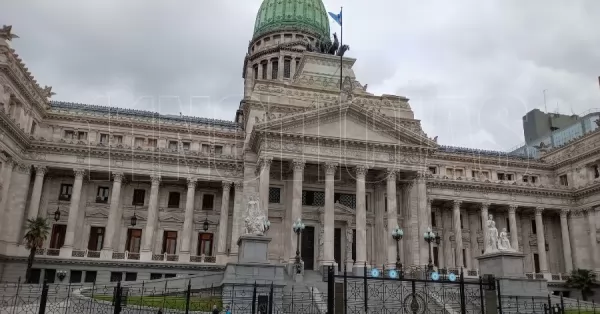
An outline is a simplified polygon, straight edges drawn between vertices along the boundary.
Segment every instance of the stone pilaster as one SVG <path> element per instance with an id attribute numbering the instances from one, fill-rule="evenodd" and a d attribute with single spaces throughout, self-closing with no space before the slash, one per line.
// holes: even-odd
<path id="1" fill-rule="evenodd" d="M 159 185 L 162 178 L 158 175 L 151 175 L 151 187 L 149 203 L 146 224 L 142 237 L 143 239 L 140 257 L 140 260 L 146 261 L 150 261 L 152 259 L 154 239 L 157 224 L 158 220 L 158 212 L 159 208 L 158 205 L 159 189 Z"/>
<path id="2" fill-rule="evenodd" d="M 537 239 L 537 249 L 539 258 L 540 272 L 543 273 L 547 273 L 548 271 L 547 260 L 545 248 L 545 244 L 544 227 L 543 223 L 542 214 L 544 208 L 538 206 L 535 210 L 535 219 Z"/>
<path id="3" fill-rule="evenodd" d="M 2 218 L 2 222 L 0 224 L 7 223 L 7 219 L 4 216 L 8 202 L 9 198 L 9 193 L 15 162 L 10 158 L 5 162 L 2 174 L 2 189 L 0 197 L 0 218 Z M 0 240 L 4 238 L 2 230 L 0 230 Z"/>
<path id="4" fill-rule="evenodd" d="M 186 204 L 184 216 L 180 254 L 180 262 L 189 262 L 191 253 L 191 245 L 194 227 L 194 207 L 196 187 L 197 183 L 197 179 L 191 177 L 187 179 L 187 185 Z"/>
<path id="5" fill-rule="evenodd" d="M 453 227 L 455 239 L 455 257 L 457 267 L 464 267 L 465 265 L 463 260 L 463 256 L 462 252 L 463 248 L 462 236 L 462 232 L 460 216 L 460 206 L 463 202 L 459 200 L 455 200 L 453 204 Z"/>
<path id="6" fill-rule="evenodd" d="M 489 214 L 488 215 L 488 210 L 490 203 L 486 202 L 480 204 L 481 212 L 481 222 L 483 238 L 483 247 L 485 251 L 487 248 L 487 244 L 489 240 L 488 235 L 488 227 L 487 222 Z"/>
<path id="7" fill-rule="evenodd" d="M 427 201 L 426 182 L 424 176 L 419 172 L 415 181 L 415 191 L 417 194 L 414 199 L 416 203 L 411 206 L 415 206 L 418 214 L 418 233 L 417 233 L 419 249 L 419 256 L 420 264 L 424 265 L 428 263 L 429 255 L 429 245 L 423 240 L 423 235 L 431 225 L 431 212 L 427 206 Z"/>
<path id="8" fill-rule="evenodd" d="M 113 185 L 111 195 L 110 204 L 110 208 L 107 222 L 105 239 L 103 245 L 102 252 L 101 254 L 103 259 L 112 259 L 112 255 L 114 243 L 116 239 L 115 236 L 117 234 L 117 230 L 121 225 L 122 214 L 120 208 L 120 197 L 121 193 L 122 183 L 124 177 L 123 173 L 118 172 L 113 174 Z"/>
<path id="9" fill-rule="evenodd" d="M 234 203 L 232 219 L 231 244 L 230 252 L 230 256 L 235 256 L 238 252 L 238 247 L 237 242 L 242 232 L 243 222 L 243 211 L 242 207 L 243 197 L 243 181 L 234 182 Z"/>
<path id="10" fill-rule="evenodd" d="M 35 172 L 36 174 L 33 187 L 28 214 L 28 219 L 33 219 L 37 217 L 39 213 L 40 201 L 41 201 L 42 191 L 44 181 L 44 177 L 48 170 L 47 167 L 38 165 L 35 168 Z"/>
<path id="11" fill-rule="evenodd" d="M 22 229 L 24 222 L 27 198 L 30 184 L 31 168 L 31 164 L 24 164 L 20 163 L 15 165 L 10 185 L 10 191 L 7 197 L 7 206 L 5 209 L 3 234 L 4 233 L 6 242 L 10 244 L 17 244 L 22 242 Z"/>
<path id="12" fill-rule="evenodd" d="M 397 190 L 396 185 L 397 177 L 397 173 L 396 169 L 386 169 L 387 203 L 387 217 L 388 219 L 387 230 L 383 230 L 385 231 L 384 238 L 387 239 L 391 236 L 391 231 L 398 226 L 397 201 Z M 388 241 L 387 252 L 387 268 L 395 268 L 397 252 L 396 241 Z"/>
<path id="13" fill-rule="evenodd" d="M 297 219 L 302 217 L 302 186 L 305 164 L 305 160 L 293 160 L 292 163 L 293 168 L 293 172 L 292 203 L 292 208 L 290 218 L 290 227 Z M 289 253 L 290 253 L 289 260 L 290 263 L 295 263 L 295 253 L 297 248 L 296 237 L 295 233 L 292 232 L 290 238 L 288 239 L 290 248 Z"/>
<path id="14" fill-rule="evenodd" d="M 586 208 L 584 212 L 587 212 L 587 216 L 589 227 L 590 254 L 590 262 L 591 266 L 590 269 L 595 270 L 599 268 L 597 253 L 597 232 L 595 220 L 596 220 L 595 210 L 592 208 Z"/>
<path id="15" fill-rule="evenodd" d="M 272 162 L 272 157 L 263 157 L 260 159 L 260 163 L 259 167 L 260 171 L 259 194 L 260 208 L 264 211 L 266 216 L 268 217 L 268 208 L 269 204 L 268 200 L 269 196 L 270 167 Z"/>
<path id="16" fill-rule="evenodd" d="M 375 264 L 379 265 L 383 265 L 387 264 L 388 255 L 388 247 L 389 243 L 387 238 L 388 236 L 387 232 L 388 228 L 384 222 L 386 213 L 385 212 L 385 202 L 386 204 L 385 187 L 380 183 L 375 185 L 374 194 L 374 200 L 375 206 L 374 210 L 375 214 L 374 227 L 374 232 L 376 241 L 374 241 L 375 253 Z"/>
<path id="17" fill-rule="evenodd" d="M 336 265 L 334 254 L 334 186 L 335 174 L 337 166 L 337 163 L 333 163 L 327 162 L 325 165 L 325 196 L 324 221 L 324 241 L 323 239 L 324 252 L 323 261 L 320 262 L 322 266 Z"/>
<path id="18" fill-rule="evenodd" d="M 368 169 L 365 165 L 360 165 L 355 168 L 356 174 L 356 250 L 357 248 L 356 259 L 354 267 L 354 274 L 361 274 L 367 262 L 367 252 L 366 221 L 366 206 L 365 202 L 366 198 L 365 193 L 365 179 Z"/>
<path id="19" fill-rule="evenodd" d="M 69 208 L 69 212 L 67 225 L 64 244 L 60 251 L 60 256 L 64 258 L 70 258 L 73 250 L 79 212 L 80 202 L 83 180 L 85 173 L 85 169 L 74 169 L 75 176 Z"/>
<path id="20" fill-rule="evenodd" d="M 225 263 L 227 256 L 227 240 L 228 228 L 229 206 L 229 200 L 231 187 L 232 183 L 228 181 L 222 181 L 222 196 L 220 217 L 219 226 L 219 233 L 217 254 L 217 258 L 220 259 L 219 263 Z"/>
<path id="21" fill-rule="evenodd" d="M 573 269 L 573 264 L 571 246 L 570 242 L 568 222 L 567 217 L 569 210 L 567 209 L 562 209 L 560 212 L 560 217 L 561 235 L 563 248 L 563 252 L 565 265 L 565 272 L 570 273 Z"/>
<path id="22" fill-rule="evenodd" d="M 508 210 L 509 218 L 510 233 L 511 241 L 511 247 L 516 250 L 518 251 L 519 249 L 518 235 L 516 217 L 516 210 L 518 206 L 516 205 L 510 205 Z"/>

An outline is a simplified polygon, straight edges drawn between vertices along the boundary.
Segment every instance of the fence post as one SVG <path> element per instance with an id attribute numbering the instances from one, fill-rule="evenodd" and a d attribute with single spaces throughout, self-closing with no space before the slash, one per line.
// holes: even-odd
<path id="1" fill-rule="evenodd" d="M 465 306 L 466 301 L 465 294 L 465 290 L 464 275 L 463 268 L 461 268 L 460 277 L 459 287 L 461 303 L 461 312 L 462 314 L 466 314 L 466 304 Z"/>
<path id="2" fill-rule="evenodd" d="M 347 269 L 345 265 L 344 270 L 343 287 L 344 299 L 344 303 L 343 314 L 346 314 L 347 312 L 348 303 L 347 290 Z"/>
<path id="3" fill-rule="evenodd" d="M 333 314 L 334 312 L 335 300 L 335 285 L 334 270 L 333 266 L 328 266 L 328 297 L 327 310 L 327 314 Z"/>
<path id="4" fill-rule="evenodd" d="M 188 314 L 189 312 L 190 305 L 191 291 L 191 279 L 189 279 L 188 284 L 187 290 L 186 293 L 186 298 L 185 313 Z"/>
<path id="5" fill-rule="evenodd" d="M 501 288 L 500 281 L 498 280 L 496 280 L 497 289 L 498 307 L 498 314 L 503 314 L 502 311 L 502 305 Z"/>
<path id="6" fill-rule="evenodd" d="M 47 280 L 44 280 L 43 284 L 41 297 L 40 299 L 39 310 L 38 314 L 45 314 L 46 305 L 47 301 L 48 291 L 48 287 Z"/>
<path id="7" fill-rule="evenodd" d="M 368 291 L 367 272 L 367 266 L 365 261 L 363 270 L 364 280 L 363 286 L 364 292 L 364 303 L 365 313 L 368 313 Z"/>
<path id="8" fill-rule="evenodd" d="M 118 281 L 114 291 L 115 291 L 114 302 L 114 314 L 120 314 L 121 310 L 121 283 L 122 282 Z"/>
<path id="9" fill-rule="evenodd" d="M 547 297 L 548 305 L 548 309 L 549 313 L 552 313 L 552 310 L 551 297 L 549 293 Z"/>
<path id="10" fill-rule="evenodd" d="M 253 289 L 252 302 L 252 314 L 255 314 L 256 312 L 256 306 L 257 290 L 257 286 L 256 281 L 255 281 Z"/>
<path id="11" fill-rule="evenodd" d="M 269 298 L 268 310 L 268 314 L 273 314 L 273 305 L 274 289 L 273 282 L 272 282 L 270 287 Z"/>
<path id="12" fill-rule="evenodd" d="M 480 299 L 481 313 L 484 314 L 485 314 L 485 304 L 484 300 L 485 298 L 483 290 L 483 277 L 481 276 L 479 276 L 479 281 Z"/>
<path id="13" fill-rule="evenodd" d="M 564 309 L 565 311 L 564 305 L 563 292 L 560 292 L 560 296 L 561 310 L 561 314 L 564 314 Z"/>

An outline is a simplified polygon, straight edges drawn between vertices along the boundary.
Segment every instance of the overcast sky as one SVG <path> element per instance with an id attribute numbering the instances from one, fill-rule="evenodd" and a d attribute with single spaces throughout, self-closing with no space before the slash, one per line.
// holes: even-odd
<path id="1" fill-rule="evenodd" d="M 491 1 L 471 0 L 436 1 L 378 0 L 323 0 L 328 10 L 337 12 L 344 5 L 344 42 L 352 46 L 347 55 L 358 59 L 355 69 L 359 82 L 369 84 L 369 92 L 404 95 L 409 98 L 413 111 L 430 137 L 439 135 L 439 144 L 505 150 L 523 142 L 521 117 L 530 109 L 544 108 L 543 93 L 546 89 L 547 110 L 565 113 L 580 113 L 593 108 L 600 108 L 600 90 L 598 84 L 600 57 L 600 1 L 594 0 L 501 0 Z M 159 1 L 142 0 L 62 1 L 18 1 L 0 0 L 0 24 L 12 24 L 14 33 L 22 37 L 13 41 L 13 45 L 41 85 L 52 85 L 56 100 L 153 110 L 160 104 L 162 113 L 178 113 L 232 120 L 242 95 L 242 69 L 256 14 L 262 0 L 233 0 Z M 332 31 L 339 31 L 339 27 L 332 21 Z M 190 106 L 191 96 L 197 96 Z"/>

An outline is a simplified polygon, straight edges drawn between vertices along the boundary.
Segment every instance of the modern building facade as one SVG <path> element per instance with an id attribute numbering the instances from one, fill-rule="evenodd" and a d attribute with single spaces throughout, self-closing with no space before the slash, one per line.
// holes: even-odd
<path id="1" fill-rule="evenodd" d="M 427 264 L 430 255 L 437 268 L 466 268 L 469 275 L 477 275 L 477 256 L 482 255 L 485 222 L 491 213 L 499 227 L 508 229 L 512 245 L 524 254 L 529 276 L 561 282 L 561 275 L 575 268 L 599 269 L 596 211 L 600 205 L 600 133 L 596 130 L 532 159 L 516 154 L 442 146 L 426 135 L 405 96 L 371 94 L 356 78 L 353 69 L 356 59 L 315 52 L 314 47 L 329 39 L 329 24 L 322 0 L 284 1 L 265 0 L 258 14 L 255 29 L 243 63 L 244 95 L 233 121 L 167 116 L 153 112 L 52 101 L 51 87 L 40 87 L 8 42 L 14 37 L 9 26 L 0 31 L 0 145 L 2 168 L 0 184 L 0 280 L 13 281 L 24 274 L 27 252 L 22 240 L 26 218 L 45 216 L 52 225 L 51 235 L 36 259 L 34 279 L 55 280 L 57 272 L 65 271 L 70 282 L 152 279 L 200 272 L 221 271 L 227 262 L 237 260 L 237 239 L 243 233 L 246 203 L 255 196 L 271 221 L 269 257 L 273 263 L 294 263 L 297 241 L 291 225 L 299 218 L 306 224 L 300 248 L 305 270 L 319 270 L 322 265 L 336 265 L 340 271 L 361 267 L 395 267 L 397 253 L 391 230 L 398 225 L 405 233 L 399 244 L 399 255 L 404 268 Z M 442 239 L 428 246 L 422 235 L 430 227 Z M 343 78 L 340 93 L 340 64 Z"/>

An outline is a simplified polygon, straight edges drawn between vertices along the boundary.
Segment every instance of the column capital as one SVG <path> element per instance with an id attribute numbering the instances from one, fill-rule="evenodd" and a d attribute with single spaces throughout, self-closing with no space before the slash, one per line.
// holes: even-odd
<path id="1" fill-rule="evenodd" d="M 243 181 L 237 181 L 235 182 L 234 183 L 234 187 L 236 192 L 240 192 L 243 191 Z"/>
<path id="2" fill-rule="evenodd" d="M 122 182 L 124 178 L 124 174 L 121 172 L 114 172 L 112 173 L 114 182 Z"/>
<path id="3" fill-rule="evenodd" d="M 42 165 L 37 165 L 35 166 L 34 167 L 36 172 L 36 176 L 39 176 L 44 177 L 47 172 L 48 172 L 48 168 L 46 166 Z"/>
<path id="4" fill-rule="evenodd" d="M 487 210 L 491 204 L 490 202 L 483 202 L 481 203 L 480 204 L 480 209 L 484 210 L 483 209 Z"/>
<path id="5" fill-rule="evenodd" d="M 388 181 L 395 181 L 397 180 L 397 176 L 398 170 L 394 168 L 387 168 L 385 171 L 386 177 Z"/>
<path id="6" fill-rule="evenodd" d="M 294 171 L 304 171 L 305 165 L 305 161 L 302 159 L 296 159 L 292 160 L 292 166 Z"/>
<path id="7" fill-rule="evenodd" d="M 85 169 L 77 168 L 73 170 L 75 175 L 75 178 L 78 179 L 83 179 L 83 177 L 85 174 Z"/>
<path id="8" fill-rule="evenodd" d="M 563 217 L 566 218 L 570 211 L 569 209 L 564 208 L 560 210 L 560 217 L 563 218 Z"/>
<path id="9" fill-rule="evenodd" d="M 516 212 L 516 208 L 517 210 L 518 205 L 512 204 L 510 204 L 508 210 L 509 214 L 515 214 Z"/>
<path id="10" fill-rule="evenodd" d="M 535 210 L 535 215 L 539 215 L 541 216 L 543 211 L 544 211 L 545 208 L 543 207 L 536 207 Z"/>
<path id="11" fill-rule="evenodd" d="M 454 209 L 460 209 L 460 205 L 462 204 L 462 200 L 453 200 L 453 205 Z"/>
<path id="12" fill-rule="evenodd" d="M 356 173 L 357 177 L 361 177 L 363 178 L 365 177 L 367 172 L 368 172 L 369 167 L 366 165 L 357 165 L 355 168 Z"/>
<path id="13" fill-rule="evenodd" d="M 160 184 L 161 178 L 161 176 L 157 174 L 153 174 L 151 175 L 150 176 L 150 177 L 152 185 L 156 185 Z"/>
<path id="14" fill-rule="evenodd" d="M 259 163 L 260 169 L 262 169 L 269 168 L 272 162 L 273 158 L 274 157 L 268 156 L 264 156 L 259 158 Z"/>
<path id="15" fill-rule="evenodd" d="M 326 175 L 334 175 L 338 166 L 338 163 L 334 162 L 326 162 L 325 165 L 325 171 Z"/>
<path id="16" fill-rule="evenodd" d="M 12 158 L 8 157 L 6 161 L 5 162 L 6 166 L 10 168 L 12 171 L 13 167 L 18 163 Z"/>
<path id="17" fill-rule="evenodd" d="M 427 206 L 431 207 L 432 203 L 434 200 L 434 198 L 432 197 L 427 197 Z"/>
<path id="18" fill-rule="evenodd" d="M 30 164 L 22 163 L 15 163 L 15 166 L 14 171 L 28 175 L 31 174 L 31 166 Z"/>
<path id="19" fill-rule="evenodd" d="M 229 192 L 231 188 L 232 184 L 232 182 L 230 181 L 222 181 L 222 187 L 224 192 Z"/>
<path id="20" fill-rule="evenodd" d="M 187 181 L 187 185 L 188 189 L 195 189 L 197 184 L 197 178 L 192 177 L 188 177 L 186 181 Z"/>

